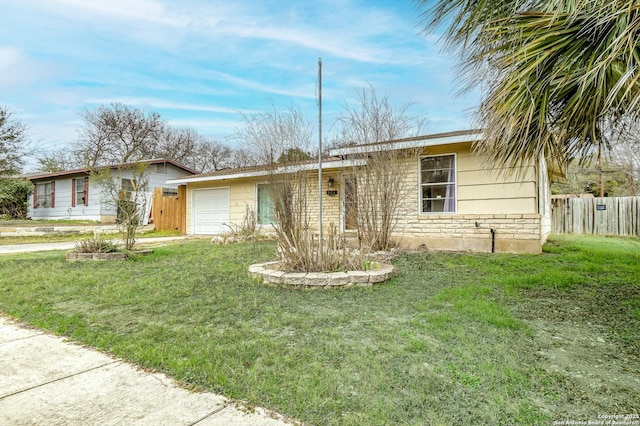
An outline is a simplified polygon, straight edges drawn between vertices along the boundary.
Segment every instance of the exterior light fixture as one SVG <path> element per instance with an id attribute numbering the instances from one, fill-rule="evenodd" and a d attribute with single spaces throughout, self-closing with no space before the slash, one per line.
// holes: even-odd
<path id="1" fill-rule="evenodd" d="M 333 177 L 329 177 L 327 181 L 327 185 L 328 191 L 327 189 L 326 193 L 328 196 L 333 197 L 338 195 L 338 190 L 333 188 L 335 188 L 335 181 Z"/>

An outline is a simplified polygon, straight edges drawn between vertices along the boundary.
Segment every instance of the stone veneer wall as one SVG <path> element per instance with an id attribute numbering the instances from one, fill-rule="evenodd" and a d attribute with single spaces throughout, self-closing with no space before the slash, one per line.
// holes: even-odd
<path id="1" fill-rule="evenodd" d="M 413 249 L 423 244 L 429 249 L 440 250 L 473 251 L 490 252 L 492 241 L 491 229 L 495 229 L 495 252 L 523 253 L 541 253 L 541 216 L 537 214 L 453 214 L 451 215 L 437 215 L 407 216 L 401 217 L 395 229 L 394 236 L 399 239 L 402 245 Z"/>

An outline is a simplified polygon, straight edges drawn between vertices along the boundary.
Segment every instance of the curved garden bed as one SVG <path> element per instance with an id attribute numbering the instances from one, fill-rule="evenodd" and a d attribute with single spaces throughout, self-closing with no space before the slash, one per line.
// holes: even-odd
<path id="1" fill-rule="evenodd" d="M 362 271 L 332 272 L 311 272 L 307 273 L 299 272 L 286 272 L 278 269 L 280 262 L 276 261 L 269 262 L 251 265 L 249 267 L 249 273 L 255 280 L 266 284 L 286 287 L 305 288 L 342 288 L 358 286 L 368 286 L 386 281 L 395 276 L 396 270 L 394 266 L 390 264 L 378 263 L 376 267 L 370 270 Z"/>

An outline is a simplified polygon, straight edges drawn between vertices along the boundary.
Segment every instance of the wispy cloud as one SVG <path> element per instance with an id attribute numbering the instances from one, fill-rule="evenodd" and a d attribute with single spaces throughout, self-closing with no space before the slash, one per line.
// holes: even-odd
<path id="1" fill-rule="evenodd" d="M 77 15 L 87 15 L 96 16 L 106 20 L 116 17 L 115 18 L 139 21 L 146 21 L 152 23 L 173 26 L 184 26 L 188 24 L 188 20 L 169 12 L 166 7 L 162 2 L 154 0 L 93 0 L 89 1 L 83 0 L 47 0 L 40 3 L 54 9 L 64 10 L 65 14 Z"/>
<path id="2" fill-rule="evenodd" d="M 9 71 L 13 68 L 20 63 L 23 58 L 22 52 L 20 49 L 12 47 L 4 47 L 0 46 L 0 72 L 4 73 Z"/>
<path id="3" fill-rule="evenodd" d="M 227 114 L 238 114 L 240 111 L 236 109 L 226 107 L 212 106 L 200 104 L 193 104 L 167 101 L 167 100 L 148 98 L 124 97 L 113 97 L 111 98 L 90 98 L 85 101 L 89 104 L 102 104 L 121 103 L 127 105 L 155 108 L 157 109 L 176 110 L 211 112 Z"/>
<path id="4" fill-rule="evenodd" d="M 464 109 L 475 102 L 463 100 L 454 101 L 456 78 L 451 69 L 453 61 L 436 46 L 437 35 L 417 35 L 415 11 L 409 3 L 380 0 L 293 0 L 286 2 L 279 0 L 181 0 L 42 0 L 18 1 L 0 0 L 2 12 L 0 34 L 0 104 L 8 104 L 22 115 L 34 140 L 53 145 L 74 137 L 74 129 L 80 126 L 78 111 L 117 101 L 145 109 L 155 109 L 172 124 L 193 126 L 203 133 L 220 139 L 242 125 L 242 112 L 293 104 L 300 106 L 312 120 L 317 114 L 317 58 L 323 57 L 323 93 L 326 124 L 337 116 L 344 103 L 353 101 L 355 90 L 372 84 L 379 94 L 388 94 L 394 104 L 415 101 L 432 117 L 430 131 L 449 130 L 454 124 L 466 122 Z"/>

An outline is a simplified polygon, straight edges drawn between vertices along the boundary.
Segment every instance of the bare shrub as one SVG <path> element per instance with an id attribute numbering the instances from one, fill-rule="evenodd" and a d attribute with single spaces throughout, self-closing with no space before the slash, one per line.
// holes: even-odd
<path id="1" fill-rule="evenodd" d="M 230 229 L 226 234 L 227 236 L 248 238 L 257 236 L 257 217 L 254 209 L 249 206 L 250 205 L 245 205 L 245 214 L 243 217 L 242 223 L 240 225 L 230 224 L 232 225 L 224 224 Z"/>
<path id="2" fill-rule="evenodd" d="M 338 235 L 330 242 L 325 241 L 325 247 L 320 248 L 316 235 L 317 231 L 311 227 L 311 216 L 309 210 L 308 200 L 311 179 L 315 176 L 312 172 L 300 170 L 300 164 L 309 159 L 308 149 L 312 132 L 310 124 L 303 116 L 300 110 L 291 106 L 283 111 L 279 111 L 274 107 L 269 111 L 243 115 L 246 127 L 236 132 L 236 137 L 252 150 L 253 156 L 270 169 L 267 178 L 268 191 L 273 207 L 273 223 L 282 263 L 286 270 L 312 272 L 346 269 L 345 259 L 339 260 L 339 253 L 333 248 L 337 246 Z M 325 252 L 332 254 L 325 257 Z"/>
<path id="3" fill-rule="evenodd" d="M 372 151 L 357 155 L 366 160 L 366 165 L 357 167 L 351 171 L 351 176 L 356 183 L 355 197 L 356 215 L 358 238 L 361 250 L 370 251 L 387 251 L 397 245 L 392 239 L 392 234 L 399 220 L 400 206 L 410 193 L 417 190 L 414 184 L 407 182 L 404 170 L 408 161 L 418 157 L 420 149 L 392 150 L 387 144 L 381 144 Z"/>
<path id="4" fill-rule="evenodd" d="M 374 87 L 370 86 L 357 91 L 357 97 L 355 105 L 344 104 L 344 111 L 337 120 L 341 127 L 338 138 L 333 144 L 340 146 L 362 146 L 353 158 L 365 160 L 366 164 L 350 171 L 350 176 L 356 184 L 354 205 L 357 209 L 356 218 L 359 239 L 361 250 L 388 250 L 394 246 L 391 235 L 397 223 L 400 204 L 407 196 L 407 190 L 418 190 L 404 180 L 407 159 L 419 156 L 419 151 L 413 149 L 395 150 L 386 142 L 403 138 L 418 136 L 426 125 L 425 114 L 409 112 L 415 103 L 409 102 L 395 108 L 386 94 L 379 98 Z"/>
<path id="5" fill-rule="evenodd" d="M 143 221 L 148 201 L 148 195 L 149 181 L 147 173 L 148 163 L 140 162 L 124 168 L 118 168 L 115 174 L 111 169 L 105 168 L 92 173 L 91 178 L 103 191 L 106 204 L 116 209 L 118 227 L 124 241 L 126 250 L 132 250 L 136 240 L 136 232 L 139 226 Z"/>
<path id="6" fill-rule="evenodd" d="M 75 251 L 79 253 L 109 253 L 118 252 L 118 245 L 110 240 L 105 239 L 100 236 L 95 236 L 95 237 L 82 240 L 75 243 Z"/>
<path id="7" fill-rule="evenodd" d="M 322 257 L 318 253 L 318 243 L 314 233 L 308 232 L 303 233 L 300 239 L 295 241 L 291 240 L 282 232 L 280 228 L 276 228 L 279 243 L 278 250 L 282 268 L 287 271 L 300 272 L 331 272 L 353 270 L 366 270 L 371 269 L 372 265 L 366 253 L 359 250 L 354 251 L 347 248 L 336 226 L 332 223 L 329 227 L 329 231 L 324 239 L 322 249 Z"/>

